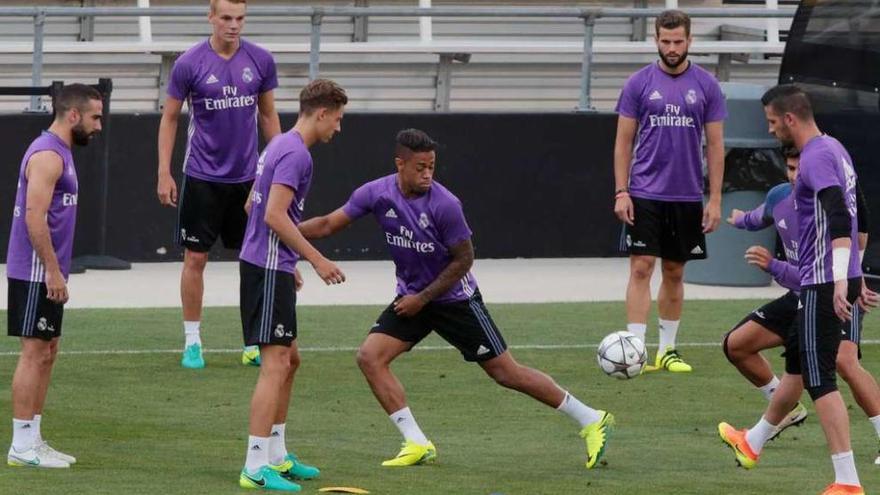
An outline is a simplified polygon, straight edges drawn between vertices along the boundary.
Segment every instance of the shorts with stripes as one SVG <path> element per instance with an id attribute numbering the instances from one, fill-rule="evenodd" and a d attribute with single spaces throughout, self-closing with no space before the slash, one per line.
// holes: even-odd
<path id="1" fill-rule="evenodd" d="M 466 361 L 475 362 L 487 361 L 504 353 L 508 347 L 484 305 L 480 292 L 476 290 L 468 300 L 443 303 L 429 303 L 414 317 L 400 317 L 395 312 L 393 303 L 387 307 L 379 317 L 370 333 L 382 333 L 405 342 L 410 342 L 414 346 L 434 331 L 442 338 L 457 349 Z M 403 297 L 399 295 L 394 301 Z"/>
<path id="2" fill-rule="evenodd" d="M 842 339 L 846 338 L 850 326 L 859 324 L 859 317 L 854 313 L 853 323 L 841 321 L 834 312 L 833 301 L 834 283 L 828 283 L 806 286 L 802 288 L 800 296 L 800 307 L 798 313 L 798 329 L 797 350 L 786 348 L 786 372 L 790 374 L 802 374 L 804 385 L 814 400 L 837 389 L 836 382 L 836 362 L 839 345 Z M 860 293 L 861 278 L 853 278 L 848 281 L 847 301 L 854 304 Z"/>
<path id="3" fill-rule="evenodd" d="M 28 337 L 37 338 L 48 341 L 61 336 L 64 305 L 48 300 L 46 285 L 42 282 L 34 282 L 8 278 L 8 335 L 15 337 Z"/>
<path id="4" fill-rule="evenodd" d="M 244 261 L 240 261 L 240 308 L 244 345 L 277 345 L 290 346 L 297 336 L 295 280 L 292 273 L 264 268 Z"/>

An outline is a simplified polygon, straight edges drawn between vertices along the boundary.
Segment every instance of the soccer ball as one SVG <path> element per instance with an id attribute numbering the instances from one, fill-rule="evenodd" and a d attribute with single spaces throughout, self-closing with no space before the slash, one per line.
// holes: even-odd
<path id="1" fill-rule="evenodd" d="M 647 360 L 647 353 L 644 343 L 632 333 L 625 331 L 620 331 L 609 334 L 602 340 L 598 347 L 597 358 L 599 365 L 603 372 L 610 376 L 620 379 L 629 379 L 638 376 L 642 371 Z"/>

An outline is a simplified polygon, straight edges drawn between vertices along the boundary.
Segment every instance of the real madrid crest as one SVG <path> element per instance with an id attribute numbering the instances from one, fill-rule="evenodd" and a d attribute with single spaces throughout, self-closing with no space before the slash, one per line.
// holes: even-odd
<path id="1" fill-rule="evenodd" d="M 253 80 L 254 77 L 250 67 L 245 67 L 242 72 L 242 78 L 244 82 L 249 83 Z"/>

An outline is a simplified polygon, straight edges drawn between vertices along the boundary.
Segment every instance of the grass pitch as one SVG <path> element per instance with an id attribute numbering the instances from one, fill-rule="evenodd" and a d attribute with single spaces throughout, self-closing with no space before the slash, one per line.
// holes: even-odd
<path id="1" fill-rule="evenodd" d="M 476 365 L 464 363 L 458 353 L 433 336 L 397 362 L 394 369 L 406 387 L 410 405 L 424 431 L 437 445 L 439 457 L 436 465 L 399 469 L 380 468 L 380 462 L 398 452 L 400 436 L 373 398 L 354 361 L 355 349 L 382 308 L 374 307 L 303 307 L 299 309 L 299 342 L 304 360 L 296 379 L 288 427 L 288 444 L 303 460 L 321 467 L 322 479 L 303 483 L 303 493 L 317 493 L 318 486 L 360 486 L 378 495 L 519 494 L 802 494 L 819 493 L 833 478 L 829 455 L 815 414 L 801 428 L 787 432 L 765 449 L 760 467 L 750 473 L 735 467 L 732 453 L 717 439 L 716 424 L 724 419 L 740 427 L 754 424 L 765 406 L 762 397 L 725 360 L 718 345 L 722 334 L 760 301 L 688 301 L 679 338 L 682 355 L 696 368 L 692 375 L 653 374 L 622 382 L 603 375 L 596 364 L 594 347 L 608 332 L 622 328 L 623 303 L 525 304 L 488 306 L 518 361 L 543 370 L 586 403 L 616 413 L 618 426 L 607 449 L 607 466 L 587 472 L 577 426 L 561 414 L 519 394 L 496 386 Z M 130 494 L 247 493 L 236 485 L 246 449 L 248 407 L 257 369 L 239 365 L 240 328 L 237 308 L 207 308 L 203 328 L 207 369 L 192 372 L 179 367 L 182 334 L 178 309 L 67 310 L 61 355 L 55 369 L 43 421 L 44 434 L 56 448 L 77 456 L 80 462 L 68 470 L 35 470 L 0 466 L 0 494 Z M 853 441 L 860 476 L 869 493 L 880 487 L 880 467 L 872 464 L 878 445 L 875 433 L 843 385 L 851 413 Z M 6 449 L 11 435 L 10 381 L 16 363 L 17 339 L 0 338 L 0 436 Z M 870 370 L 880 370 L 880 346 L 865 345 L 863 365 Z M 867 316 L 864 338 L 877 338 L 878 318 Z M 779 352 L 771 353 L 773 364 L 781 371 Z M 648 343 L 656 342 L 656 329 L 650 329 Z"/>

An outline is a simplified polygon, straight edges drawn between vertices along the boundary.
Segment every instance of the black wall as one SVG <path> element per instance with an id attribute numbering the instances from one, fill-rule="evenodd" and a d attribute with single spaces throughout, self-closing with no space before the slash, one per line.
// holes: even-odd
<path id="1" fill-rule="evenodd" d="M 394 171 L 392 155 L 394 134 L 404 127 L 422 128 L 443 144 L 438 153 L 436 178 L 462 199 L 479 258 L 614 256 L 620 227 L 612 212 L 613 180 L 612 159 L 616 120 L 615 114 L 346 114 L 341 133 L 328 145 L 316 145 L 312 150 L 316 169 L 312 188 L 306 203 L 306 217 L 326 213 L 342 205 L 359 184 Z M 156 146 L 159 114 L 114 114 L 110 126 L 110 161 L 107 238 L 107 253 L 133 261 L 180 260 L 181 251 L 172 244 L 177 210 L 161 207 L 156 198 Z M 20 158 L 32 139 L 49 124 L 49 116 L 0 115 L 0 141 L 5 152 L 0 187 L 0 203 L 8 214 L 0 214 L 0 247 L 5 255 Z M 80 178 L 79 212 L 75 254 L 90 254 L 97 251 L 101 137 L 89 146 L 74 153 Z M 384 241 L 371 219 L 363 219 L 341 235 L 317 244 L 333 259 L 386 259 Z M 178 176 L 185 145 L 185 118 L 180 124 L 173 162 Z M 215 258 L 234 259 L 238 253 L 215 249 Z M 282 128 L 289 129 L 296 115 L 281 115 Z"/>

